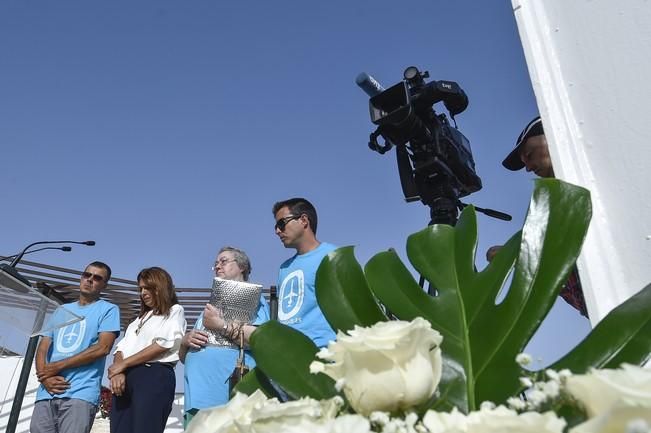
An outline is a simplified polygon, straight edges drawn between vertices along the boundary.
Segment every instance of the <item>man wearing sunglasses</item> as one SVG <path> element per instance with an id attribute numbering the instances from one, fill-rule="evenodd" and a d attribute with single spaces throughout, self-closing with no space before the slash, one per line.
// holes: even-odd
<path id="1" fill-rule="evenodd" d="M 316 272 L 323 258 L 337 247 L 333 245 L 319 242 L 316 238 L 317 218 L 316 208 L 305 198 L 293 198 L 284 201 L 278 202 L 273 206 L 273 212 L 275 219 L 275 232 L 285 247 L 295 249 L 297 253 L 280 266 L 278 281 L 278 320 L 282 323 L 297 329 L 314 341 L 319 348 L 327 345 L 329 341 L 334 340 L 336 335 L 326 320 L 317 303 L 315 292 L 315 280 Z"/>
<path id="2" fill-rule="evenodd" d="M 32 433 L 89 433 L 98 407 L 101 382 L 105 364 L 105 360 L 120 332 L 119 310 L 117 306 L 103 300 L 99 299 L 101 291 L 106 288 L 111 274 L 111 268 L 104 263 L 96 261 L 88 265 L 81 275 L 78 301 L 61 306 L 53 314 L 51 320 L 56 321 L 64 309 L 84 318 L 80 321 L 57 329 L 44 332 L 38 346 L 35 360 L 37 376 L 42 385 L 38 389 L 30 427 Z"/>

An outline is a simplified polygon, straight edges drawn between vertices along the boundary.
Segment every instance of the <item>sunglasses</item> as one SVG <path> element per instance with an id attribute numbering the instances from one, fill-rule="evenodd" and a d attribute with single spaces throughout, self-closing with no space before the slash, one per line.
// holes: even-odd
<path id="1" fill-rule="evenodd" d="M 91 280 L 95 282 L 102 282 L 104 281 L 104 277 L 100 275 L 84 271 L 81 274 L 82 279 Z"/>
<path id="2" fill-rule="evenodd" d="M 301 218 L 302 214 L 300 215 L 291 215 L 284 218 L 282 218 L 277 221 L 276 222 L 274 227 L 282 232 L 285 230 L 286 226 L 290 221 L 295 220 Z"/>

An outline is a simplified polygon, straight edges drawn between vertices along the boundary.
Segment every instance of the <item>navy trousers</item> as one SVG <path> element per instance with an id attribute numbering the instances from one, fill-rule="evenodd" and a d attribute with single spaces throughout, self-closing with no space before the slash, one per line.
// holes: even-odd
<path id="1" fill-rule="evenodd" d="M 163 433 L 172 407 L 175 389 L 175 378 L 174 369 L 170 365 L 158 363 L 140 365 L 126 370 L 126 391 L 120 398 L 114 395 L 110 415 L 110 433 Z"/>

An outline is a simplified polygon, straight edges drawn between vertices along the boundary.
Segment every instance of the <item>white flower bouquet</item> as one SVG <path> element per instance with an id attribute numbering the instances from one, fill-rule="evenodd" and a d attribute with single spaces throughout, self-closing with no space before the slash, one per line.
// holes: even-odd
<path id="1" fill-rule="evenodd" d="M 534 432 L 610 432 L 633 433 L 648 432 L 650 423 L 649 372 L 636 366 L 648 362 L 651 349 L 651 284 L 608 314 L 576 348 L 553 364 L 534 372 L 525 365 L 529 357 L 521 353 L 550 309 L 575 262 L 590 221 L 589 191 L 554 179 L 538 179 L 524 227 L 509 240 L 485 269 L 479 271 L 473 263 L 477 244 L 477 225 L 474 210 L 469 206 L 462 213 L 456 226 L 434 225 L 408 237 L 407 254 L 415 269 L 436 289 L 436 297 L 426 294 L 393 250 L 375 255 L 363 269 L 354 258 L 352 246 L 338 249 L 323 260 L 316 275 L 317 298 L 322 311 L 337 334 L 337 341 L 320 350 L 302 333 L 273 321 L 261 325 L 251 336 L 250 345 L 258 366 L 236 387 L 239 392 L 227 406 L 198 412 L 188 432 L 381 432 L 385 433 Z M 501 302 L 495 301 L 510 273 L 513 277 Z M 280 403 L 278 389 L 292 401 Z"/>
<path id="2" fill-rule="evenodd" d="M 316 355 L 327 362 L 315 361 L 310 365 L 313 373 L 325 373 L 334 379 L 346 397 L 349 407 L 341 397 L 319 400 L 307 398 L 282 403 L 257 389 L 250 397 L 240 392 L 225 406 L 201 411 L 189 426 L 188 433 L 227 433 L 320 432 L 363 433 L 372 432 L 395 433 L 562 433 L 569 424 L 549 407 L 572 405 L 583 414 L 581 422 L 569 429 L 569 433 L 651 433 L 651 370 L 626 364 L 617 370 L 594 370 L 582 375 L 573 375 L 567 371 L 561 372 L 547 371 L 548 382 L 535 382 L 525 376 L 522 382 L 528 385 L 523 398 L 509 398 L 508 407 L 484 401 L 478 410 L 465 414 L 455 408 L 450 412 L 427 410 L 421 417 L 415 409 L 436 394 L 442 364 L 438 346 L 441 342 L 440 334 L 431 328 L 426 320 L 418 318 L 410 322 L 398 321 L 377 324 L 368 328 L 359 327 L 347 334 L 340 333 L 337 340 Z"/>

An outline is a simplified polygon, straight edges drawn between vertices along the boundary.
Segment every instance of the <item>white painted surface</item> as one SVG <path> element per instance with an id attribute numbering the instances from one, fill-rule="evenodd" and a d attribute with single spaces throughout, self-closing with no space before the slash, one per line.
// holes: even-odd
<path id="1" fill-rule="evenodd" d="M 23 357 L 0 357 L 0 392 L 2 392 L 2 399 L 0 405 L 0 432 L 5 432 L 14 396 L 22 365 Z M 38 383 L 36 379 L 34 368 L 32 368 L 28 384 L 19 419 L 19 423 L 16 429 L 16 433 L 29 433 L 29 425 L 33 408 Z M 183 394 L 176 393 L 174 402 L 165 433 L 177 433 L 183 431 L 183 424 L 182 420 L 183 408 Z M 106 432 L 106 422 L 99 421 L 97 426 L 93 430 L 94 433 Z"/>
<path id="2" fill-rule="evenodd" d="M 593 217 L 578 265 L 593 326 L 612 309 L 651 282 L 651 194 L 647 171 L 651 168 L 651 94 L 651 2 L 647 0 L 512 0 L 513 7 L 533 86 L 548 140 L 556 177 L 583 186 L 592 191 Z"/>
<path id="3" fill-rule="evenodd" d="M 8 356 L 4 357 L 0 357 L 0 389 L 2 399 L 0 405 L 0 431 L 5 432 L 11 410 L 14 397 L 22 366 L 23 357 Z M 26 389 L 18 424 L 16 430 L 17 433 L 29 433 L 29 425 L 31 418 L 36 391 L 38 387 L 38 382 L 36 379 L 34 368 L 32 369 Z"/>

